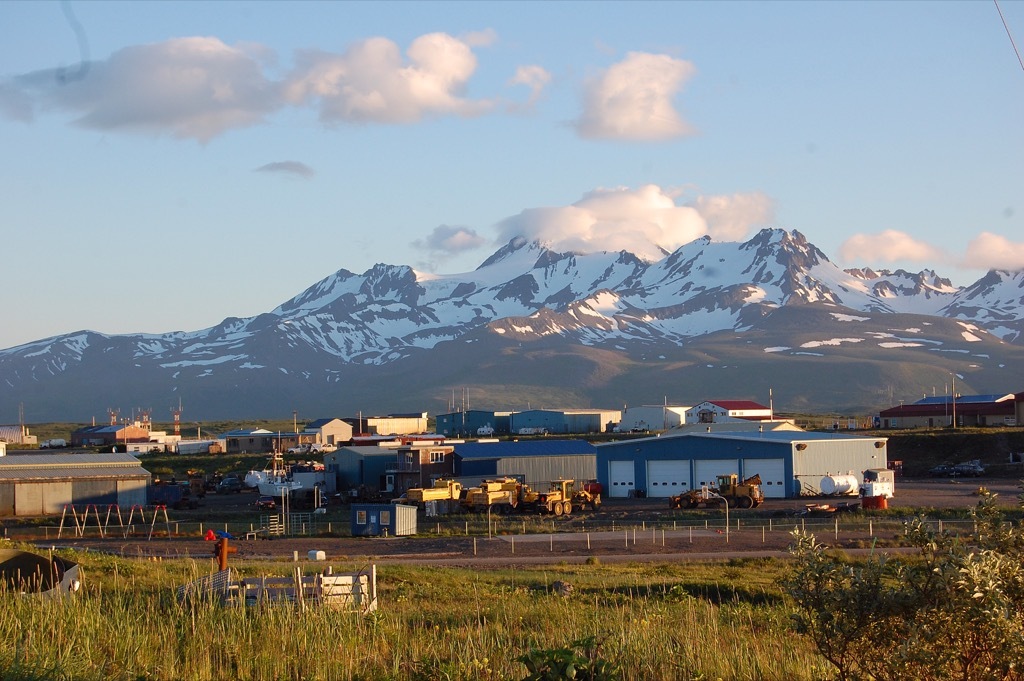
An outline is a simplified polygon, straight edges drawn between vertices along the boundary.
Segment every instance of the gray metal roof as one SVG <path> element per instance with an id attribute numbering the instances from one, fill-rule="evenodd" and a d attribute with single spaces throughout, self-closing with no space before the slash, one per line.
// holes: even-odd
<path id="1" fill-rule="evenodd" d="M 596 451 L 595 446 L 584 440 L 531 440 L 525 441 L 481 443 L 464 443 L 454 444 L 455 453 L 462 458 L 484 459 L 523 456 L 554 456 L 577 455 L 594 455 Z"/>
<path id="2" fill-rule="evenodd" d="M 150 473 L 140 466 L 121 466 L 113 467 L 95 466 L 97 467 L 75 468 L 0 468 L 0 481 L 28 481 L 41 480 L 46 481 L 76 479 L 143 478 L 150 479 Z"/>
<path id="3" fill-rule="evenodd" d="M 10 454 L 0 458 L 0 470 L 51 468 L 64 468 L 124 467 L 141 466 L 140 460 L 128 453 L 112 453 L 73 453 L 51 454 Z"/>

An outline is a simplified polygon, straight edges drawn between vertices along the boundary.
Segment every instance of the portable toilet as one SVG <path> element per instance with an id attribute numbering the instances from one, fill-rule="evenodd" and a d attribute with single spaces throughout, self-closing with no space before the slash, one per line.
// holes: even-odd
<path id="1" fill-rule="evenodd" d="M 403 504 L 351 504 L 351 533 L 352 537 L 363 536 L 394 536 L 415 535 L 417 531 L 417 507 Z"/>

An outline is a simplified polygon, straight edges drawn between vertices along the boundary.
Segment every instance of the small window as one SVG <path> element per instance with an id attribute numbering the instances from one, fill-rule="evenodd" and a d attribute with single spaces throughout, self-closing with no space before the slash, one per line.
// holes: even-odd
<path id="1" fill-rule="evenodd" d="M 429 457 L 429 462 L 432 464 L 443 463 L 445 456 L 443 451 L 431 451 Z"/>

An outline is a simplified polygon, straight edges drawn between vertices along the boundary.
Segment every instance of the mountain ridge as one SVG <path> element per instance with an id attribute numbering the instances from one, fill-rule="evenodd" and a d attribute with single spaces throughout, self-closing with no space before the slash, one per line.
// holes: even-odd
<path id="1" fill-rule="evenodd" d="M 79 331 L 0 350 L 1 412 L 22 403 L 40 418 L 62 418 L 84 411 L 98 395 L 114 405 L 172 403 L 187 394 L 220 417 L 215 397 L 233 402 L 232 409 L 259 408 L 284 412 L 297 403 L 354 411 L 361 395 L 380 393 L 377 409 L 423 410 L 413 398 L 473 381 L 473 366 L 451 371 L 415 369 L 448 356 L 449 345 L 488 347 L 497 358 L 511 358 L 522 344 L 542 347 L 590 374 L 576 378 L 588 389 L 544 384 L 544 376 L 558 374 L 551 362 L 527 363 L 539 376 L 513 375 L 531 390 L 571 396 L 574 402 L 617 404 L 628 389 L 629 370 L 608 378 L 592 358 L 614 354 L 629 366 L 639 355 L 670 356 L 684 349 L 707 354 L 760 337 L 786 351 L 740 353 L 754 384 L 756 372 L 773 375 L 772 364 L 811 358 L 824 347 L 832 360 L 891 367 L 901 386 L 956 371 L 961 380 L 984 386 L 1014 380 L 1005 369 L 1024 354 L 1024 272 L 991 271 L 972 285 L 958 288 L 929 268 L 916 273 L 867 268 L 842 270 L 799 232 L 765 228 L 746 242 L 715 242 L 704 236 L 652 262 L 624 250 L 589 253 L 559 252 L 522 237 L 513 238 L 471 272 L 449 275 L 420 272 L 409 266 L 378 263 L 360 275 L 341 268 L 266 313 L 247 318 L 229 318 L 207 329 L 159 334 L 107 334 Z M 702 397 L 700 384 L 681 389 L 667 370 L 664 379 L 644 378 L 651 390 Z M 791 323 L 801 315 L 815 325 L 811 339 L 803 329 L 790 329 L 788 341 L 771 319 L 785 309 Z M 830 400 L 828 407 L 871 405 L 871 398 L 863 394 Z M 856 327 L 859 340 L 826 344 Z M 959 368 L 952 358 L 975 358 Z M 268 390 L 256 400 L 250 390 Z M 324 395 L 318 402 L 305 393 Z"/>

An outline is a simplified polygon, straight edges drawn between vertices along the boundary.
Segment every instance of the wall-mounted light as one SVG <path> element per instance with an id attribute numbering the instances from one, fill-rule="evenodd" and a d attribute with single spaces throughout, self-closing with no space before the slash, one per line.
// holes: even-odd
<path id="1" fill-rule="evenodd" d="M 796 443 L 796 448 L 798 451 L 802 451 L 806 449 L 808 444 L 804 443 L 798 443 L 797 445 Z"/>

